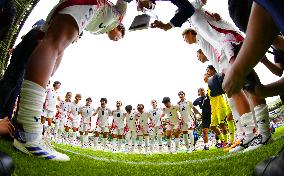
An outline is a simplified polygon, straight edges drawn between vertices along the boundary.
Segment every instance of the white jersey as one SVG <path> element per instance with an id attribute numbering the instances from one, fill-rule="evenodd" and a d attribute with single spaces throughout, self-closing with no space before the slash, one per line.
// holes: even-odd
<path id="1" fill-rule="evenodd" d="M 169 108 L 163 108 L 163 113 L 165 113 L 169 119 L 169 122 L 174 125 L 180 124 L 179 123 L 179 115 L 178 117 L 179 106 L 172 106 Z"/>
<path id="2" fill-rule="evenodd" d="M 63 14 L 70 15 L 76 22 L 79 29 L 79 35 L 85 28 L 89 28 L 87 30 L 93 33 L 100 34 L 104 33 L 113 29 L 121 22 L 126 12 L 127 3 L 122 0 L 118 0 L 116 5 L 115 5 L 107 0 L 100 0 L 80 1 L 64 0 L 60 0 L 58 4 L 52 9 L 47 18 L 44 26 L 43 24 L 42 31 L 46 32 L 53 18 L 57 14 Z"/>
<path id="3" fill-rule="evenodd" d="M 197 44 L 201 47 L 201 51 L 202 50 L 204 54 L 211 63 L 218 73 L 219 71 L 220 73 L 218 61 L 218 57 L 216 56 L 216 52 L 212 45 L 204 39 L 201 35 L 197 34 L 196 37 Z"/>
<path id="4" fill-rule="evenodd" d="M 183 122 L 188 122 L 192 121 L 189 119 L 192 119 L 192 110 L 193 106 L 192 102 L 188 101 L 182 101 L 184 102 L 179 102 L 179 108 L 182 118 Z"/>
<path id="5" fill-rule="evenodd" d="M 65 117 L 63 116 L 67 117 L 67 116 L 71 111 L 71 102 L 67 102 L 64 100 L 65 101 L 61 100 L 60 103 L 60 105 L 59 106 L 62 112 L 61 113 L 61 117 Z"/>
<path id="6" fill-rule="evenodd" d="M 137 112 L 136 115 L 139 121 L 139 123 L 142 127 L 146 128 L 144 127 L 148 127 L 148 123 L 150 118 L 150 113 L 146 112 L 140 113 L 141 112 Z"/>
<path id="7" fill-rule="evenodd" d="M 126 122 L 128 126 L 130 132 L 131 131 L 136 131 L 136 118 L 137 120 L 135 112 L 131 112 L 133 113 L 128 114 L 130 113 L 126 113 L 125 117 L 126 115 Z"/>
<path id="8" fill-rule="evenodd" d="M 107 1 L 104 3 L 102 3 L 95 13 L 95 14 L 89 24 L 87 25 L 86 30 L 92 33 L 93 34 L 102 34 L 112 30 L 120 24 L 122 19 L 126 12 L 127 7 L 127 3 L 126 2 L 122 0 L 118 0 L 116 4 L 116 5 L 108 1 Z"/>
<path id="9" fill-rule="evenodd" d="M 77 104 L 77 102 L 76 104 L 74 100 L 71 104 L 71 114 L 74 122 L 75 121 L 80 121 L 79 110 L 80 112 L 81 107 L 82 107 L 80 103 Z"/>
<path id="10" fill-rule="evenodd" d="M 86 105 L 82 107 L 81 106 L 80 111 L 82 115 L 82 122 L 86 124 L 87 123 L 91 123 L 91 116 L 92 118 L 94 111 L 95 113 L 95 108 L 91 106 L 86 106 Z"/>
<path id="11" fill-rule="evenodd" d="M 58 96 L 58 92 L 53 89 L 55 88 L 48 88 L 47 90 L 46 97 L 46 101 L 45 99 L 47 106 L 47 110 L 51 111 L 55 111 L 56 109 L 56 101 Z"/>
<path id="12" fill-rule="evenodd" d="M 152 119 L 152 124 L 153 122 L 154 127 L 161 126 L 162 123 L 161 122 L 162 109 L 160 108 L 154 108 L 156 109 L 152 109 L 149 111 L 151 119 Z"/>
<path id="13" fill-rule="evenodd" d="M 123 129 L 124 127 L 124 115 L 122 110 L 113 110 L 112 115 L 113 113 L 113 122 L 117 127 L 119 129 Z"/>
<path id="14" fill-rule="evenodd" d="M 109 124 L 109 118 L 112 114 L 111 110 L 109 108 L 105 108 L 99 107 L 97 108 L 95 113 L 99 114 L 98 115 L 97 121 L 97 125 L 101 127 L 107 127 Z"/>
<path id="15" fill-rule="evenodd" d="M 209 13 L 202 9 L 203 4 L 200 0 L 196 0 L 191 4 L 195 7 L 195 11 L 194 13 L 191 17 L 190 19 L 190 23 L 194 26 L 198 33 L 216 49 L 217 49 L 219 55 L 217 55 L 217 56 L 221 55 L 221 51 L 228 48 L 231 49 L 231 43 L 239 43 L 243 41 L 243 37 L 241 35 L 236 29 L 234 26 L 224 20 L 216 21 Z"/>

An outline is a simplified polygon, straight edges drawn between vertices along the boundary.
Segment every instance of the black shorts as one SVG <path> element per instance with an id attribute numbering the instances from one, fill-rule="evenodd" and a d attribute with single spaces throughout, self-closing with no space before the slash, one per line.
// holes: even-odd
<path id="1" fill-rule="evenodd" d="M 202 126 L 203 130 L 205 128 L 210 128 L 211 120 L 211 114 L 209 115 L 202 115 Z"/>
<path id="2" fill-rule="evenodd" d="M 228 0 L 228 8 L 230 16 L 235 24 L 241 31 L 245 33 L 247 27 L 253 0 Z"/>

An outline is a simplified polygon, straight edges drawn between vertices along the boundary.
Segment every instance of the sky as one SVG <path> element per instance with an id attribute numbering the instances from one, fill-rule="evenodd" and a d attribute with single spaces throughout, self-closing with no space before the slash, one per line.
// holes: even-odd
<path id="1" fill-rule="evenodd" d="M 102 96 L 108 98 L 108 105 L 111 109 L 115 109 L 115 102 L 119 99 L 125 107 L 128 103 L 135 107 L 140 103 L 144 104 L 146 110 L 150 108 L 150 101 L 155 98 L 158 102 L 158 105 L 162 107 L 162 98 L 166 96 L 170 97 L 174 105 L 178 100 L 178 92 L 182 90 L 186 93 L 187 100 L 193 101 L 198 97 L 197 92 L 198 88 L 202 87 L 207 88 L 207 86 L 203 81 L 203 76 L 209 63 L 203 64 L 196 59 L 196 51 L 200 48 L 196 45 L 190 46 L 184 42 L 181 34 L 183 30 L 190 27 L 189 23 L 185 23 L 181 28 L 175 28 L 168 31 L 164 31 L 157 29 L 149 29 L 138 31 L 127 32 L 124 38 L 117 42 L 110 41 L 106 34 L 98 35 L 93 35 L 85 31 L 83 37 L 76 43 L 71 45 L 65 50 L 63 59 L 61 64 L 54 76 L 50 79 L 52 84 L 55 80 L 59 80 L 62 84 L 59 91 L 60 97 L 64 98 L 67 91 L 71 91 L 74 97 L 76 93 L 82 93 L 82 104 L 85 104 L 85 99 L 90 96 L 93 100 L 93 107 L 99 106 L 99 101 Z M 29 17 L 20 33 L 19 38 L 30 30 L 32 25 L 39 19 L 45 19 L 49 12 L 58 2 L 58 0 L 41 0 Z M 219 13 L 223 19 L 233 23 L 228 14 L 227 0 L 208 0 L 207 4 L 204 8 L 209 11 Z M 168 2 L 158 2 L 154 11 L 160 20 L 166 23 L 173 17 L 176 7 Z M 266 68 L 262 64 L 257 64 L 256 70 L 263 84 L 266 84 L 279 79 Z M 123 22 L 127 30 L 135 16 L 139 14 L 136 10 L 135 2 L 131 2 L 128 6 L 128 10 Z M 268 102 L 276 98 L 267 98 Z M 268 59 L 273 59 L 269 54 Z"/>

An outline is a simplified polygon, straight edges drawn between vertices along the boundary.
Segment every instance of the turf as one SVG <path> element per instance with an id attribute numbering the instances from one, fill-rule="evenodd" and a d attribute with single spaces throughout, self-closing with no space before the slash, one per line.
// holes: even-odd
<path id="1" fill-rule="evenodd" d="M 12 156 L 16 165 L 16 170 L 14 174 L 18 176 L 27 175 L 31 176 L 36 175 L 121 175 L 129 175 L 133 176 L 140 175 L 178 175 L 217 176 L 236 175 L 240 176 L 245 175 L 250 175 L 258 162 L 272 155 L 276 155 L 284 143 L 284 137 L 280 137 L 284 134 L 284 126 L 277 128 L 272 138 L 279 138 L 273 142 L 254 151 L 243 154 L 228 155 L 220 149 L 215 149 L 207 151 L 198 151 L 190 154 L 182 153 L 169 155 L 165 154 L 146 155 L 117 153 L 115 154 L 109 152 L 95 151 L 88 149 L 82 149 L 74 147 L 70 147 L 61 145 L 56 145 L 56 147 L 75 152 L 81 155 L 65 152 L 70 156 L 71 161 L 63 163 L 59 162 L 54 162 L 40 159 L 17 152 L 13 148 L 10 142 L 0 139 L 0 150 Z M 104 161 L 96 160 L 103 158 Z"/>

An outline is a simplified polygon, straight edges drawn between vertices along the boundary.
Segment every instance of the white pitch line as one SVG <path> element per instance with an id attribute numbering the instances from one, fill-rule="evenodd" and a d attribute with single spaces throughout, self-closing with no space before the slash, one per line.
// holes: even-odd
<path id="1" fill-rule="evenodd" d="M 73 151 L 66 149 L 65 149 L 58 147 L 54 147 L 56 148 L 66 152 L 81 156 L 95 160 L 99 161 L 112 162 L 127 164 L 136 165 L 154 165 L 158 166 L 169 165 L 178 165 L 195 163 L 206 162 L 218 160 L 222 159 L 226 159 L 232 156 L 234 156 L 242 154 L 243 153 L 238 153 L 230 154 L 222 156 L 218 156 L 210 159 L 205 158 L 196 160 L 197 159 L 181 161 L 177 162 L 143 162 L 127 161 L 110 159 L 106 158 L 98 157 Z M 284 135 L 282 135 L 278 137 L 273 140 L 275 141 L 283 137 L 284 137 Z"/>

